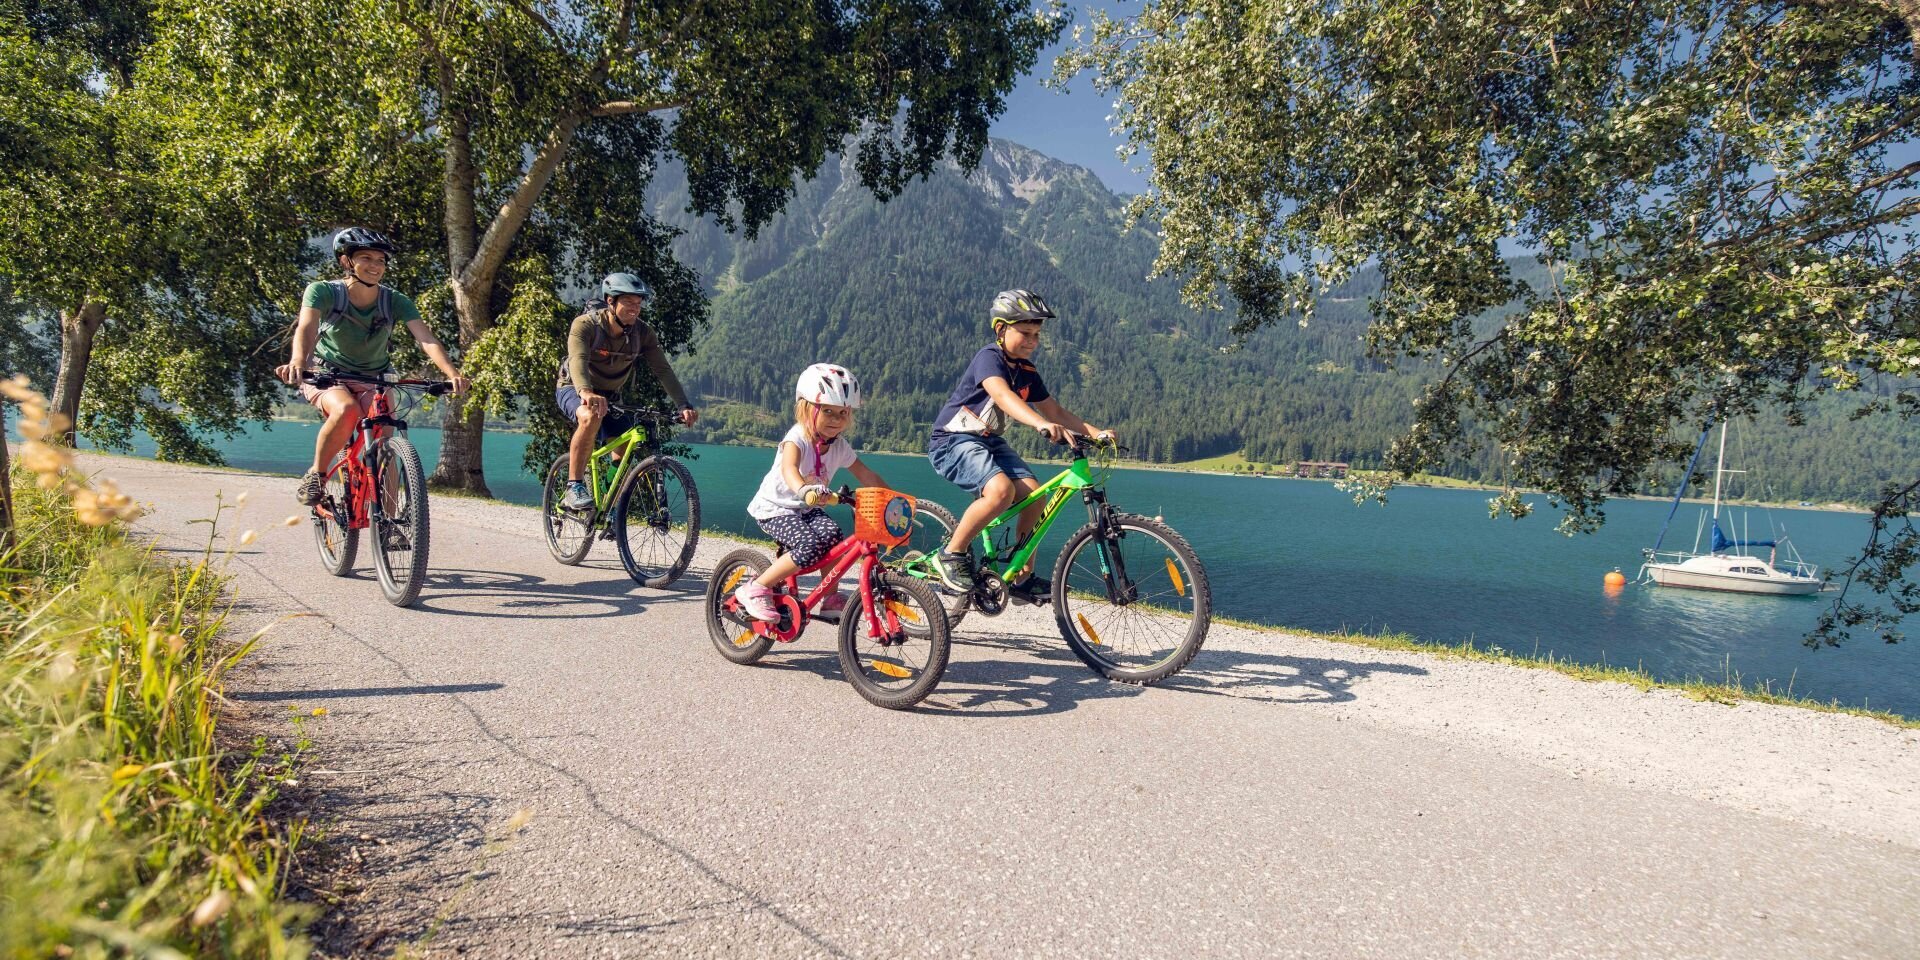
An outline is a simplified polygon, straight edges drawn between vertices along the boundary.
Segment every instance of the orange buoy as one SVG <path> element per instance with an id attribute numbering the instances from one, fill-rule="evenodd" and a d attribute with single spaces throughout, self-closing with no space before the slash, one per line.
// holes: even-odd
<path id="1" fill-rule="evenodd" d="M 1604 578 L 1605 584 L 1610 587 L 1617 587 L 1624 586 L 1627 579 L 1622 572 L 1616 569 L 1607 573 Z"/>

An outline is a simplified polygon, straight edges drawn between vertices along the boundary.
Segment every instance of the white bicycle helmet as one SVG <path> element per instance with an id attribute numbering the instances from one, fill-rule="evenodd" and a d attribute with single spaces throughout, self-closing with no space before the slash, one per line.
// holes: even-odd
<path id="1" fill-rule="evenodd" d="M 851 409 L 858 409 L 862 402 L 861 388 L 856 377 L 844 367 L 826 363 L 816 363 L 805 369 L 798 379 L 795 391 L 796 399 L 821 404 L 847 407 Z"/>

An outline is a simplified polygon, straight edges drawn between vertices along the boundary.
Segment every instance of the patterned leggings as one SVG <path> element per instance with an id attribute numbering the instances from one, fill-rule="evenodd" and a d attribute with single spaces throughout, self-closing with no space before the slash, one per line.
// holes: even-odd
<path id="1" fill-rule="evenodd" d="M 761 529 L 787 550 L 802 570 L 806 569 L 821 561 L 844 537 L 836 522 L 821 509 L 811 508 L 797 514 L 785 514 L 757 521 Z"/>

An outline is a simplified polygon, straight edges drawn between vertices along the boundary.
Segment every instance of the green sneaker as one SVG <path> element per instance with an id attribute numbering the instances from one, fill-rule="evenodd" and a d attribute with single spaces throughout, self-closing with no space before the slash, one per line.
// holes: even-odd
<path id="1" fill-rule="evenodd" d="M 944 589 L 957 595 L 968 595 L 975 589 L 976 581 L 970 555 L 951 553 L 945 550 L 939 550 L 932 557 L 932 568 L 937 575 L 939 585 Z"/>

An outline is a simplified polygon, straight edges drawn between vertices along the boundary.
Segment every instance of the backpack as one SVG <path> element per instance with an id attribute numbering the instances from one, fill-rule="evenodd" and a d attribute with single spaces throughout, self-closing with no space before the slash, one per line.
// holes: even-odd
<path id="1" fill-rule="evenodd" d="M 345 320 L 350 302 L 348 298 L 349 285 L 347 280 L 331 281 L 335 293 L 333 307 L 321 320 L 320 329 L 323 334 Z M 391 292 L 386 286 L 380 285 L 369 332 L 376 332 L 392 324 Z"/>

